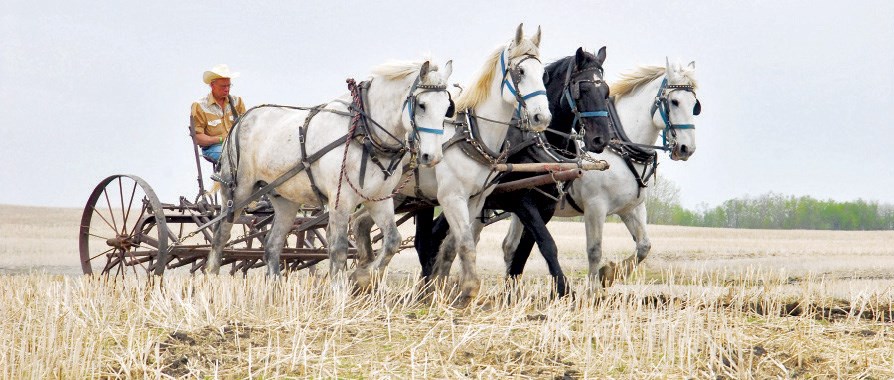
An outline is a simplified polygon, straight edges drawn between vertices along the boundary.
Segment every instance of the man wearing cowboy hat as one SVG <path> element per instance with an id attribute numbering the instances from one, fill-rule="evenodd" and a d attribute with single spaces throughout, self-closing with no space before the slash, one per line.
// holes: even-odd
<path id="1" fill-rule="evenodd" d="M 203 81 L 210 86 L 210 93 L 192 104 L 191 116 L 195 130 L 195 142 L 201 147 L 204 156 L 215 163 L 219 160 L 223 143 L 238 117 L 245 112 L 245 105 L 240 97 L 230 96 L 231 79 L 238 77 L 239 73 L 231 72 L 228 66 L 224 64 L 220 64 L 203 73 Z"/>

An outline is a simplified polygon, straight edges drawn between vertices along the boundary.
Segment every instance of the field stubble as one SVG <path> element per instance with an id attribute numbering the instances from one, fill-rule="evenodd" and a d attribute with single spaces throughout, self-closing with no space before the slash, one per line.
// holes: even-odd
<path id="1" fill-rule="evenodd" d="M 583 224 L 561 223 L 554 226 L 564 265 L 578 291 L 574 299 L 552 300 L 542 259 L 532 259 L 526 278 L 514 286 L 501 279 L 502 257 L 499 247 L 505 225 L 484 230 L 478 263 L 485 275 L 481 295 L 473 307 L 460 311 L 449 307 L 449 292 L 436 291 L 430 301 L 420 302 L 414 281 L 416 264 L 411 252 L 398 255 L 386 285 L 363 297 L 334 292 L 327 281 L 301 272 L 273 284 L 256 272 L 244 278 L 171 275 L 151 285 L 135 279 L 104 281 L 77 276 L 77 210 L 0 206 L 0 270 L 10 274 L 0 277 L 0 377 L 81 378 L 102 375 L 128 377 L 406 377 L 425 378 L 497 377 L 562 378 L 744 378 L 797 377 L 894 378 L 894 339 L 891 334 L 893 234 L 885 232 L 758 231 L 649 226 L 654 248 L 646 264 L 631 278 L 609 289 L 603 298 L 584 293 L 581 274 L 585 264 Z M 633 246 L 621 224 L 606 226 L 605 257 L 616 261 L 630 254 Z"/>

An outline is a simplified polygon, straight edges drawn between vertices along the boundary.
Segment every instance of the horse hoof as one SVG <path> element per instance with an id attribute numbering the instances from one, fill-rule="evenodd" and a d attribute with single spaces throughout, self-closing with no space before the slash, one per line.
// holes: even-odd
<path id="1" fill-rule="evenodd" d="M 612 286 L 615 280 L 618 279 L 618 265 L 613 262 L 609 262 L 605 265 L 599 269 L 599 275 L 601 283 L 603 288 L 607 288 Z"/>
<path id="2" fill-rule="evenodd" d="M 358 269 L 351 273 L 350 277 L 352 282 L 353 282 L 355 291 L 364 292 L 369 292 L 372 288 L 372 277 L 368 270 Z"/>
<path id="3" fill-rule="evenodd" d="M 473 297 L 469 296 L 460 296 L 452 303 L 451 307 L 455 308 L 456 309 L 464 309 L 468 307 L 471 303 L 473 299 Z"/>

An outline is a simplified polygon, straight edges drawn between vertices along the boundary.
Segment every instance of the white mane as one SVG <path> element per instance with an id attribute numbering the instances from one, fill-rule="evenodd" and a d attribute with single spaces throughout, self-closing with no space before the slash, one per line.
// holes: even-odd
<path id="1" fill-rule="evenodd" d="M 491 83 L 496 73 L 495 66 L 499 61 L 500 55 L 507 46 L 500 46 L 491 53 L 486 60 L 469 89 L 465 90 L 462 94 L 456 101 L 456 106 L 458 110 L 474 108 L 488 98 Z M 524 38 L 518 46 L 514 46 L 514 43 L 510 43 L 508 56 L 505 59 L 510 60 L 523 55 L 531 55 L 540 58 L 539 47 L 530 40 L 532 39 Z"/>
<path id="2" fill-rule="evenodd" d="M 620 79 L 610 85 L 610 93 L 614 96 L 623 96 L 633 92 L 643 85 L 652 81 L 665 74 L 667 68 L 660 66 L 641 66 L 629 72 L 620 74 Z M 674 85 L 690 85 L 697 90 L 698 84 L 695 78 L 695 67 L 685 66 L 679 63 L 675 63 L 671 65 L 671 70 L 668 74 L 668 83 Z"/>
<path id="3" fill-rule="evenodd" d="M 429 73 L 436 72 L 439 70 L 439 66 L 431 59 L 424 61 L 391 61 L 375 67 L 371 71 L 374 76 L 379 76 L 387 80 L 399 80 L 419 73 L 423 64 L 429 61 Z M 433 85 L 446 85 L 445 81 L 441 76 L 427 75 L 424 84 Z"/>

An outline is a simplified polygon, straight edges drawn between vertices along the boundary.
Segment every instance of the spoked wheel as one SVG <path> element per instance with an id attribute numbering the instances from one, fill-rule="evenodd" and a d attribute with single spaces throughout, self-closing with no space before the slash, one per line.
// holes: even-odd
<path id="1" fill-rule="evenodd" d="M 80 258 L 83 272 L 88 275 L 96 273 L 105 276 L 122 276 L 132 273 L 139 276 L 153 273 L 160 276 L 166 267 L 169 234 L 162 206 L 151 187 L 141 178 L 130 175 L 113 175 L 100 182 L 94 190 L 87 202 L 82 216 L 79 239 Z"/>

